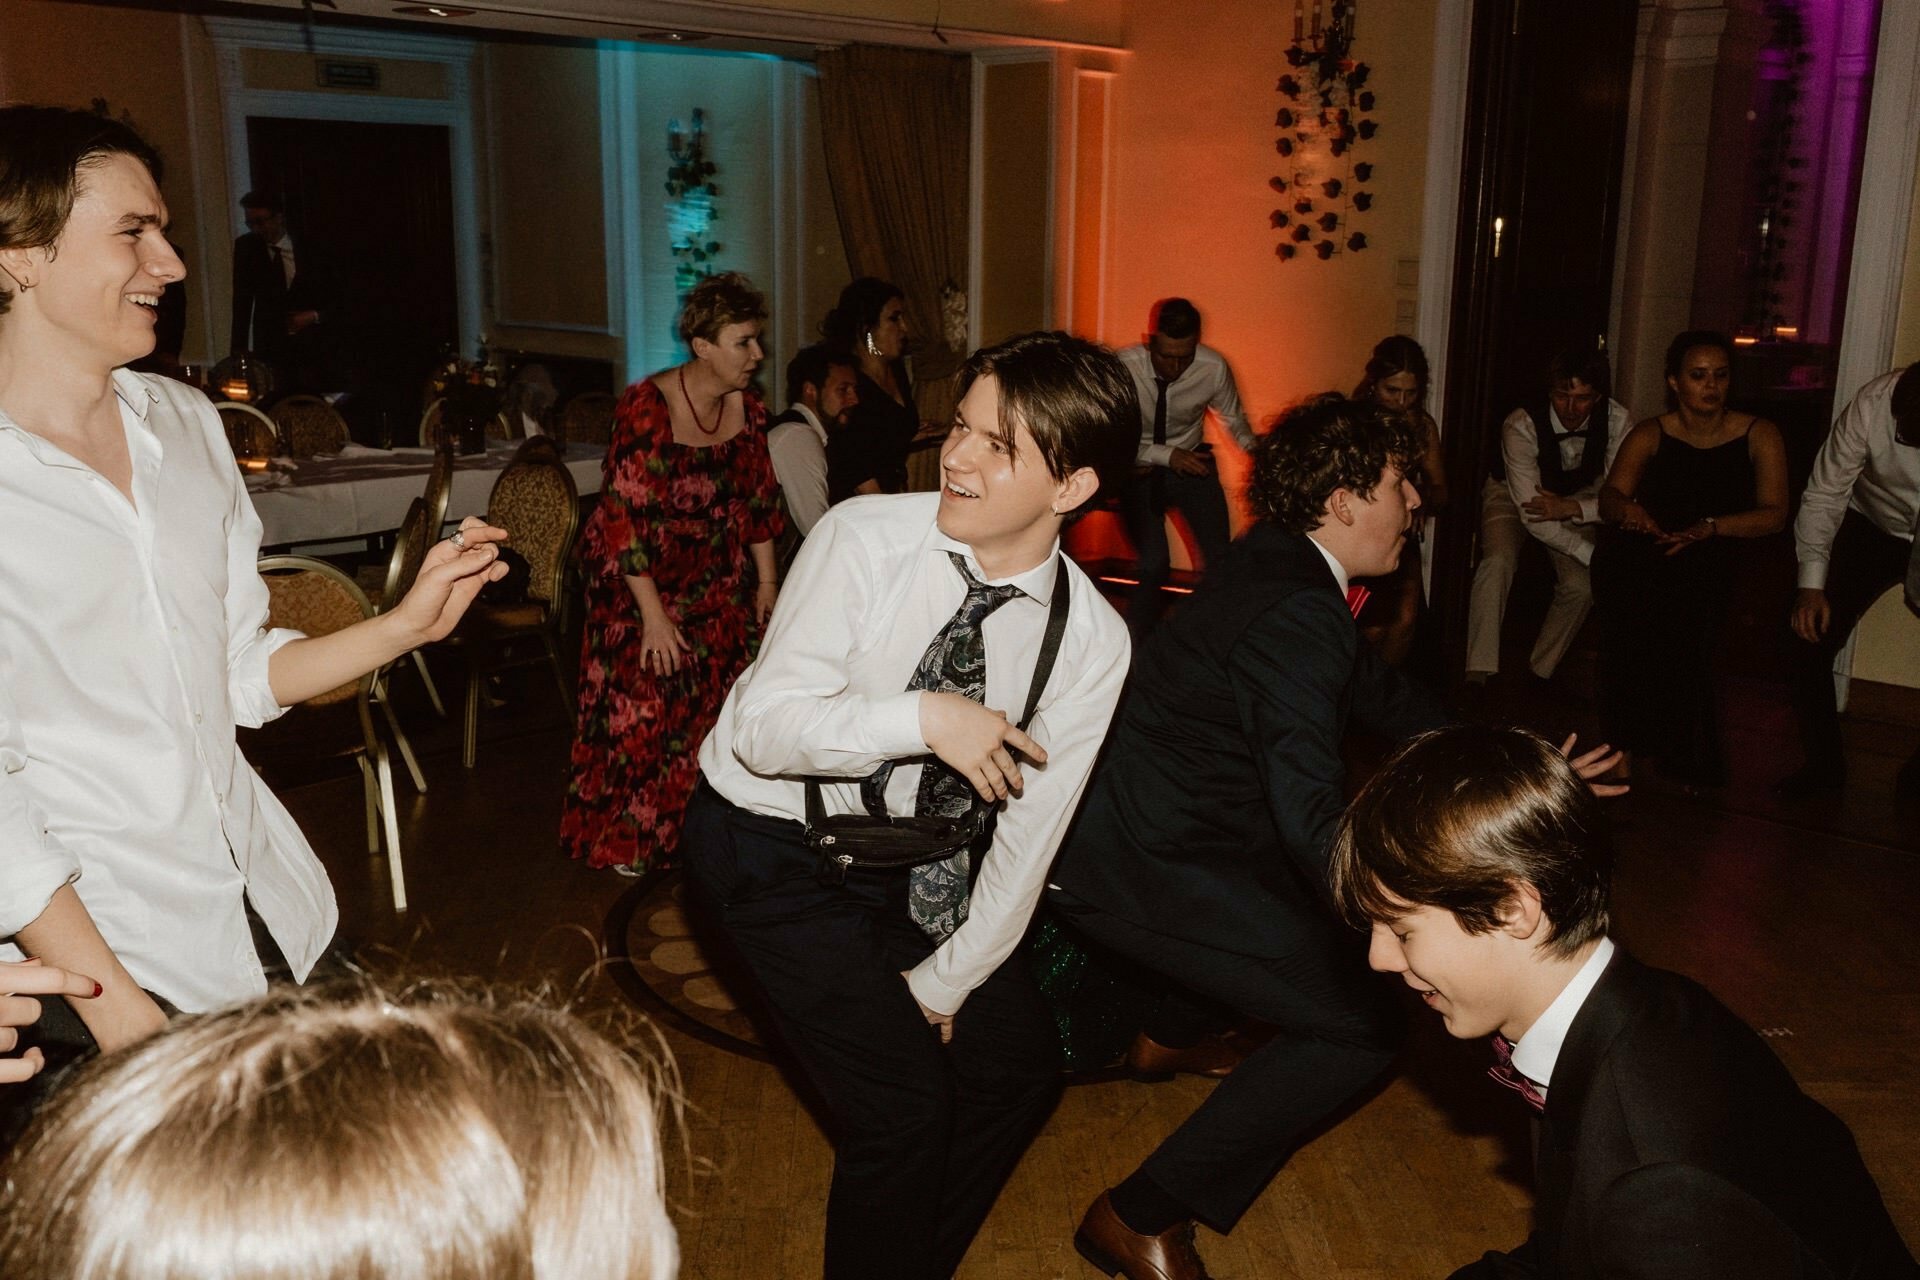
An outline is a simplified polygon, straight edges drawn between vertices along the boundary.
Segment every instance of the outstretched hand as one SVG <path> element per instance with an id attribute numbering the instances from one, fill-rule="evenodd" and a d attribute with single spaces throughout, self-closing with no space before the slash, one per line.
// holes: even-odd
<path id="1" fill-rule="evenodd" d="M 1588 784 L 1594 795 L 1605 798 L 1626 794 L 1630 789 L 1627 785 L 1601 781 L 1621 762 L 1622 754 L 1604 743 L 1578 755 L 1572 754 L 1577 741 L 1577 734 L 1569 734 L 1559 748 L 1579 777 Z"/>
<path id="2" fill-rule="evenodd" d="M 505 529 L 489 524 L 483 517 L 470 516 L 463 519 L 455 536 L 437 543 L 428 552 L 412 588 L 392 611 L 397 620 L 418 634 L 420 644 L 438 641 L 453 631 L 484 584 L 505 578 L 509 567 L 499 560 L 499 545 L 510 537 Z"/>

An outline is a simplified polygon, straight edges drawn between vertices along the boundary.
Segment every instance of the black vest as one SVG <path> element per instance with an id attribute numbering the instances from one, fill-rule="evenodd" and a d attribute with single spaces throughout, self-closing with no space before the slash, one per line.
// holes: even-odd
<path id="1" fill-rule="evenodd" d="M 1570 469 L 1563 466 L 1560 442 L 1553 432 L 1550 400 L 1528 410 L 1535 432 L 1542 489 L 1566 498 L 1584 489 L 1600 477 L 1606 461 L 1611 405 L 1609 398 L 1601 397 L 1596 401 L 1580 434 L 1583 440 L 1580 461 Z"/>

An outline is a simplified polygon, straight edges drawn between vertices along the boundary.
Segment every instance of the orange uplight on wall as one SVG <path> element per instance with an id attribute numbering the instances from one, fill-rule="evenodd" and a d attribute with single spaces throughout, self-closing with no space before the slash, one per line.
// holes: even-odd
<path id="1" fill-rule="evenodd" d="M 223 396 L 228 400 L 243 403 L 250 402 L 252 394 L 250 385 L 245 378 L 232 378 L 221 383 L 220 390 Z"/>
<path id="2" fill-rule="evenodd" d="M 1739 346 L 1747 346 L 1757 344 L 1759 338 L 1749 335 L 1738 335 L 1733 338 L 1734 345 Z"/>
<path id="3" fill-rule="evenodd" d="M 1797 326 L 1781 325 L 1775 327 L 1773 331 L 1774 337 L 1779 340 L 1794 341 L 1798 339 L 1799 331 Z"/>

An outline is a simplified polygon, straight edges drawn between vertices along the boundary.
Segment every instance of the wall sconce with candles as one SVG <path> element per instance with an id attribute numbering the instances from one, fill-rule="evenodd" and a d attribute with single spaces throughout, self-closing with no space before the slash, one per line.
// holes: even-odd
<path id="1" fill-rule="evenodd" d="M 1370 211 L 1374 196 L 1364 185 L 1374 177 L 1375 165 L 1357 159 L 1358 148 L 1377 134 L 1375 91 L 1368 87 L 1372 68 L 1351 56 L 1359 0 L 1294 0 L 1293 40 L 1285 52 L 1288 69 L 1278 80 L 1277 91 L 1287 99 L 1276 115 L 1276 152 L 1290 163 L 1290 172 L 1272 177 L 1268 184 L 1285 202 L 1270 213 L 1270 227 L 1283 235 L 1274 252 L 1283 262 L 1309 250 L 1324 261 L 1341 252 L 1359 252 L 1368 246 L 1365 233 L 1349 229 L 1353 216 Z"/>

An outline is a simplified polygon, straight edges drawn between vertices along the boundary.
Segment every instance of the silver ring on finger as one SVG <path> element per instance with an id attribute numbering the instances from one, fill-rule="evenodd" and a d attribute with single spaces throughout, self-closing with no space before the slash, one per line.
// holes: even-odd
<path id="1" fill-rule="evenodd" d="M 451 536 L 450 541 L 458 548 L 464 550 L 466 546 L 464 535 L 464 530 L 457 529 Z"/>

